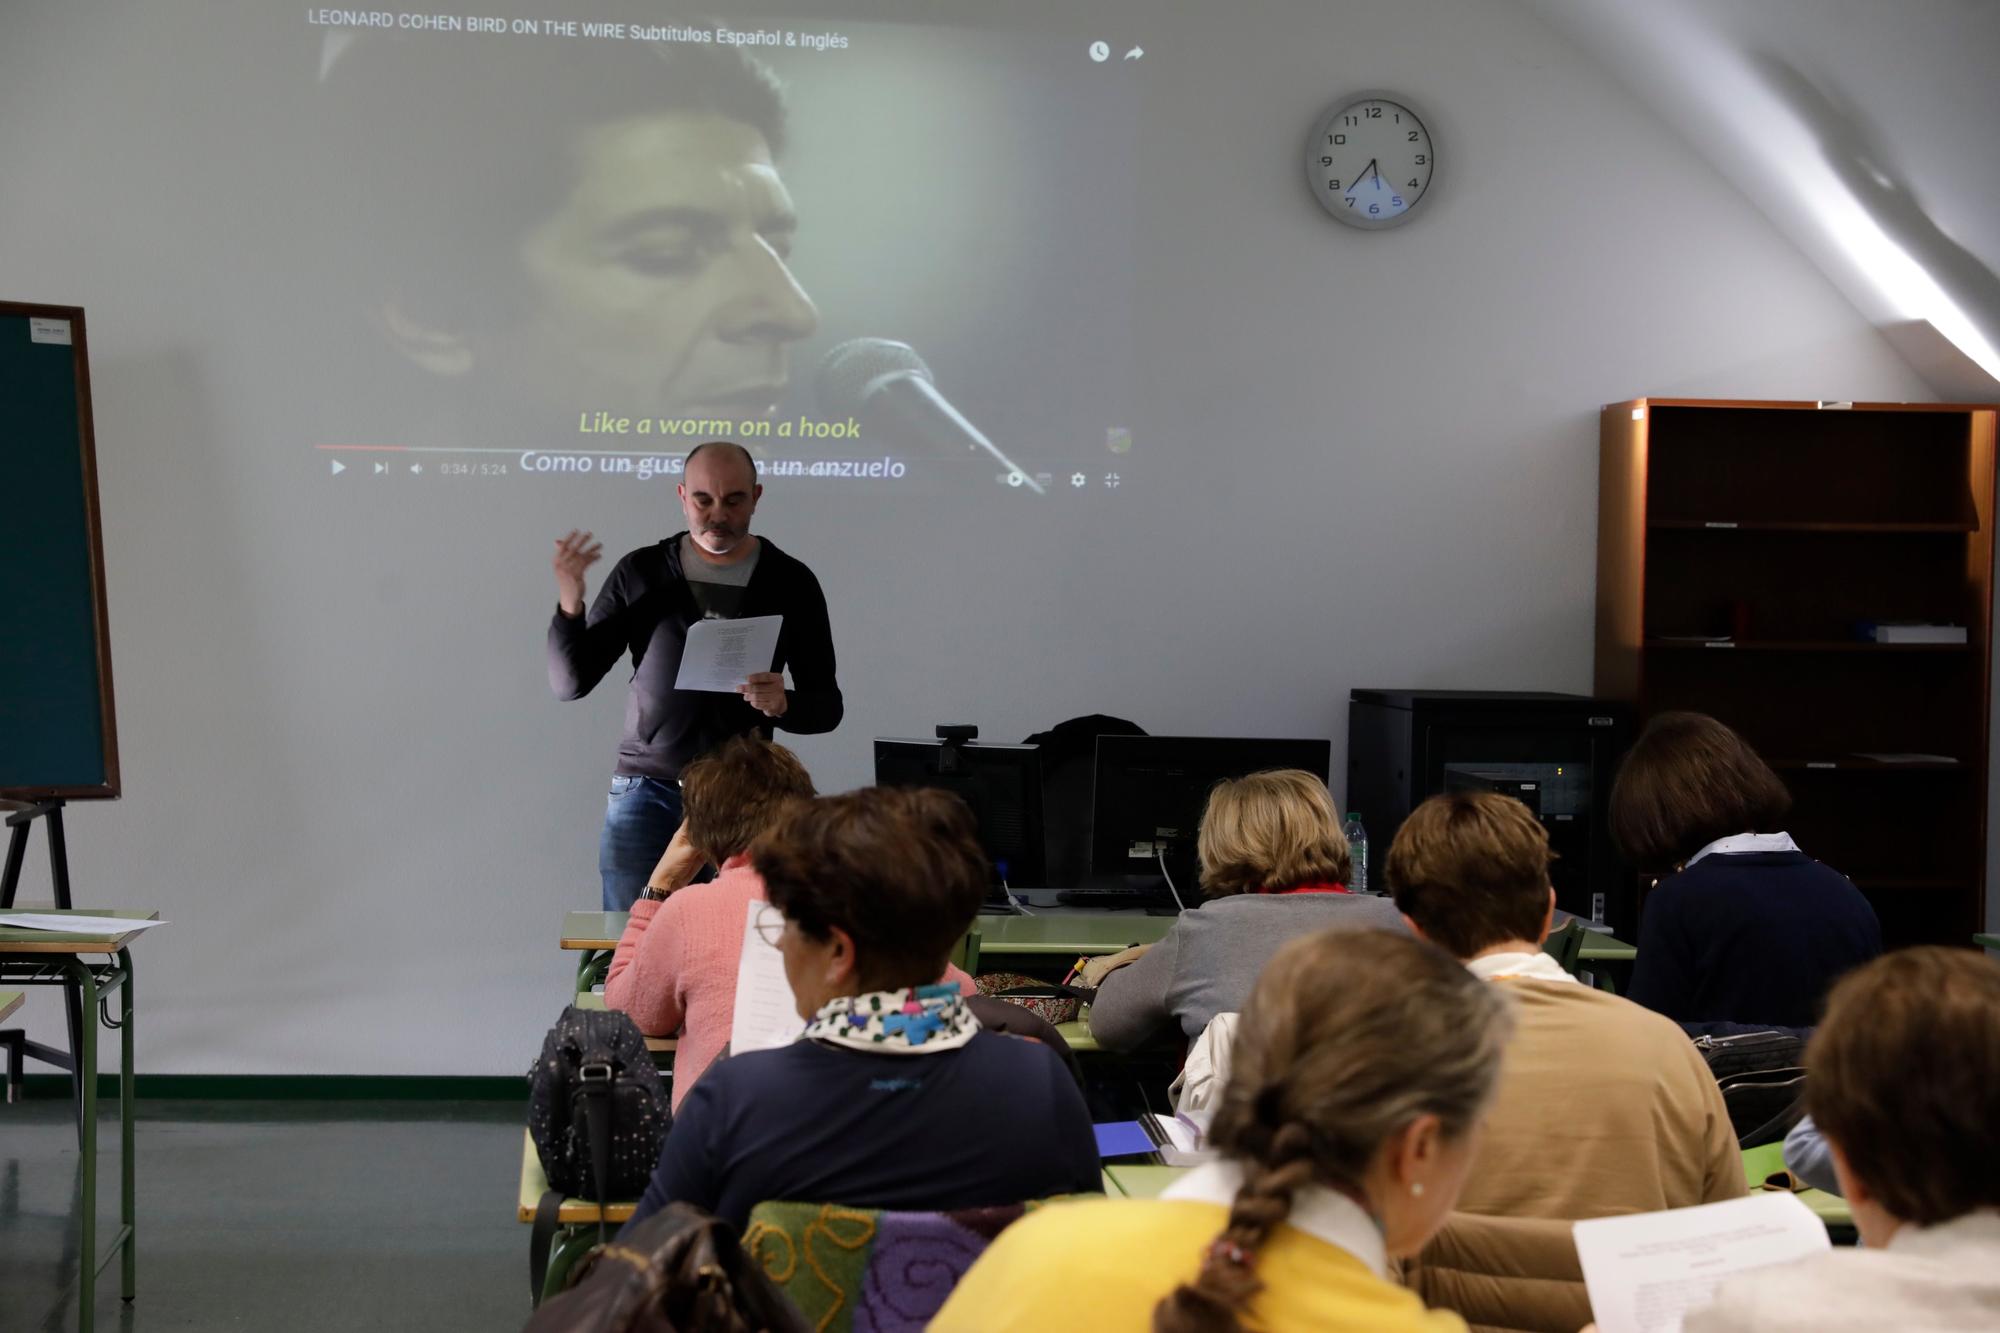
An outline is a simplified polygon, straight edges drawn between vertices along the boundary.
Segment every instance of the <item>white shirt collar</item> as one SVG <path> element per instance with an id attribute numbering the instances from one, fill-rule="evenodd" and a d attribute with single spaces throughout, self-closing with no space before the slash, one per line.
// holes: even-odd
<path id="1" fill-rule="evenodd" d="M 1286 1221 L 1291 1226 L 1353 1256 L 1379 1277 L 1388 1277 L 1386 1245 L 1380 1228 L 1363 1208 L 1343 1194 L 1319 1185 L 1310 1185 L 1298 1191 Z M 1243 1181 L 1243 1169 L 1233 1161 L 1217 1160 L 1195 1167 L 1161 1194 L 1162 1199 L 1185 1199 L 1231 1206 Z"/>
<path id="2" fill-rule="evenodd" d="M 1556 960 L 1544 951 L 1537 950 L 1530 952 L 1510 952 L 1485 955 L 1467 961 L 1465 965 L 1475 976 L 1488 981 L 1510 978 L 1550 981 L 1576 982 L 1576 978 L 1564 970 Z"/>
<path id="3" fill-rule="evenodd" d="M 1709 843 L 1683 862 L 1683 868 L 1693 865 L 1704 857 L 1714 854 L 1770 853 L 1775 852 L 1797 852 L 1799 848 L 1787 832 L 1768 833 L 1745 833 L 1728 836 Z"/>

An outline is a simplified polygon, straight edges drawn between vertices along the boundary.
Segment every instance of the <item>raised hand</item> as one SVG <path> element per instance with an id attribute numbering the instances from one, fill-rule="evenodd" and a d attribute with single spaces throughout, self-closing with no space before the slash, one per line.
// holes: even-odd
<path id="1" fill-rule="evenodd" d="M 571 530 L 566 537 L 557 539 L 553 567 L 558 588 L 560 610 L 565 616 L 576 617 L 583 615 L 585 594 L 585 571 L 602 557 L 602 544 L 593 542 L 593 533 Z"/>

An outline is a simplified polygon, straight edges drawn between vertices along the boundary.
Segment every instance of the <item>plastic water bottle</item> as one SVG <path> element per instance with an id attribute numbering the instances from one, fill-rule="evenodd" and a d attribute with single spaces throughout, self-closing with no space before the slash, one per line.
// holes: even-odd
<path id="1" fill-rule="evenodd" d="M 1347 886 L 1352 893 L 1366 893 L 1369 888 L 1368 861 L 1368 841 L 1365 828 L 1357 813 L 1350 811 L 1345 820 L 1342 831 L 1349 847 L 1352 866 L 1351 881 Z"/>

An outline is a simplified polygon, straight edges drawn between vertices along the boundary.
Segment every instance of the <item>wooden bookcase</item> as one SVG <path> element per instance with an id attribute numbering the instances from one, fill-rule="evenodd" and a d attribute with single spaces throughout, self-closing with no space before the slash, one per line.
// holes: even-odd
<path id="1" fill-rule="evenodd" d="M 1638 721 L 1674 708 L 1711 713 L 1746 736 L 1789 784 L 1796 802 L 1789 828 L 1805 851 L 1849 875 L 1875 905 L 1889 943 L 1965 943 L 1984 922 L 1996 413 L 1993 405 L 1759 402 L 1649 398 L 1602 410 L 1595 670 L 1597 695 L 1633 700 Z M 1879 645 L 1857 637 L 1858 621 L 1929 621 L 1965 625 L 1965 645 Z M 1883 762 L 1866 754 L 1943 756 L 1954 762 Z"/>

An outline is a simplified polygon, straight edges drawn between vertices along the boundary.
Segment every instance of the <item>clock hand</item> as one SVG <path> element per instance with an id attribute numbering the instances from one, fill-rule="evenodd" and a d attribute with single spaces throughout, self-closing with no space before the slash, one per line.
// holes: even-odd
<path id="1" fill-rule="evenodd" d="M 1351 194 L 1358 185 L 1363 177 L 1372 174 L 1375 178 L 1378 188 L 1380 184 L 1379 166 L 1377 159 L 1372 159 L 1368 165 L 1361 174 L 1356 176 L 1345 193 Z"/>

